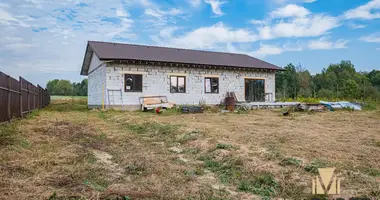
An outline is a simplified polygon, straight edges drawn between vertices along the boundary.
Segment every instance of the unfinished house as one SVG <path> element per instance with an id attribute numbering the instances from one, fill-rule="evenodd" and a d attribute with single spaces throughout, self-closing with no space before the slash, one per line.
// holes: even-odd
<path id="1" fill-rule="evenodd" d="M 164 97 L 178 105 L 185 104 L 201 104 L 216 105 L 221 103 L 228 92 L 234 92 L 237 100 L 247 102 L 275 102 L 275 73 L 282 68 L 247 55 L 241 54 L 216 52 L 149 46 L 89 41 L 87 46 L 81 71 L 81 75 L 88 76 L 88 107 L 93 108 L 103 108 L 115 107 L 130 110 L 141 109 L 141 99 L 145 97 L 154 96 Z"/>

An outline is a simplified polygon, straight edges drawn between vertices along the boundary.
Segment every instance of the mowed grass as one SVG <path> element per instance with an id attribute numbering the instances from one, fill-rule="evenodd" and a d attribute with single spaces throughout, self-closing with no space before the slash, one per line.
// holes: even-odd
<path id="1" fill-rule="evenodd" d="M 318 168 L 335 167 L 337 175 L 341 180 L 341 197 L 363 196 L 380 198 L 380 135 L 379 128 L 380 111 L 351 112 L 347 111 L 318 113 L 293 113 L 289 116 L 283 117 L 280 111 L 273 110 L 259 110 L 236 113 L 222 113 L 208 111 L 202 114 L 182 114 L 175 112 L 169 112 L 159 115 L 152 113 L 88 110 L 84 100 L 56 100 L 44 109 L 34 112 L 24 119 L 0 125 L 0 199 L 211 199 L 259 199 L 282 198 L 292 199 L 311 198 L 311 179 L 315 177 Z"/>

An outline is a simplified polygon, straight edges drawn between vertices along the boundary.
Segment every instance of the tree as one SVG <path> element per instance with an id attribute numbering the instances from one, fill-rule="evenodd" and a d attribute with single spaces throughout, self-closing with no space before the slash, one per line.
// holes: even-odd
<path id="1" fill-rule="evenodd" d="M 60 95 L 87 96 L 87 89 L 88 81 L 87 79 L 83 79 L 80 83 L 75 83 L 75 82 L 71 84 L 69 80 L 61 80 L 55 79 L 47 82 L 47 89 L 51 95 Z M 70 83 L 70 87 L 69 85 Z"/>
<path id="2" fill-rule="evenodd" d="M 49 93 L 49 94 L 54 95 L 55 95 L 55 93 L 54 88 L 59 81 L 58 79 L 53 79 L 55 80 L 48 81 L 47 85 L 46 87 Z"/>
<path id="3" fill-rule="evenodd" d="M 325 98 L 330 99 L 334 97 L 334 94 L 331 90 L 327 89 L 322 89 L 318 91 L 318 97 L 323 98 Z"/>
<path id="4" fill-rule="evenodd" d="M 342 96 L 345 98 L 357 98 L 359 93 L 359 89 L 358 85 L 354 80 L 350 79 L 349 79 L 345 81 L 344 82 L 342 89 Z"/>
<path id="5" fill-rule="evenodd" d="M 318 97 L 330 99 L 331 98 L 359 99 L 380 99 L 380 70 L 373 70 L 369 73 L 365 72 L 357 72 L 353 64 L 349 61 L 342 61 L 339 63 L 330 65 L 319 73 L 312 75 L 305 69 L 300 66 L 296 67 L 291 63 L 284 67 L 284 71 L 277 72 L 276 77 L 276 91 L 277 97 L 289 98 L 306 97 Z"/>
<path id="6" fill-rule="evenodd" d="M 83 79 L 81 83 L 81 91 L 80 96 L 87 96 L 88 86 L 88 79 Z"/>
<path id="7" fill-rule="evenodd" d="M 57 84 L 54 86 L 53 90 L 56 96 L 57 95 L 62 95 L 66 96 L 73 95 L 73 88 L 71 83 L 69 82 L 71 81 L 65 80 L 59 80 Z"/>
<path id="8" fill-rule="evenodd" d="M 371 84 L 377 88 L 379 91 L 380 89 L 380 70 L 372 70 L 371 72 L 367 74 L 367 76 Z"/>

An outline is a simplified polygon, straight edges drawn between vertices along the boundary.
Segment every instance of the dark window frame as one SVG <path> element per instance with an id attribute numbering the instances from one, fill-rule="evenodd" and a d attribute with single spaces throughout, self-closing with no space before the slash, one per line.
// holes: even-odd
<path id="1" fill-rule="evenodd" d="M 170 78 L 170 93 L 186 93 L 186 85 L 187 87 L 186 82 L 186 76 L 181 76 L 171 75 Z M 183 78 L 184 80 L 184 90 L 183 92 L 179 92 L 178 89 L 178 78 Z M 172 77 L 176 77 L 176 85 L 177 91 L 173 91 L 172 88 L 172 81 L 171 83 Z"/>
<path id="2" fill-rule="evenodd" d="M 220 89 L 219 84 L 219 77 L 205 77 L 204 81 L 205 79 L 204 86 L 206 95 L 207 94 L 219 94 L 219 87 Z M 218 83 L 217 85 L 218 89 L 217 87 L 217 92 L 213 92 L 212 87 L 212 83 L 211 79 L 217 79 L 217 83 Z M 212 92 L 207 92 L 206 83 L 206 79 L 210 79 L 210 91 Z"/>
<path id="3" fill-rule="evenodd" d="M 127 92 L 143 92 L 143 75 L 141 74 L 124 74 L 124 91 Z M 132 81 L 132 87 L 133 89 L 128 90 L 126 87 L 127 82 L 126 79 L 127 81 L 127 76 L 131 76 L 133 77 L 132 79 L 133 83 Z M 140 89 L 136 89 L 137 84 L 136 83 L 136 79 L 135 77 L 137 76 L 141 76 L 141 87 Z"/>

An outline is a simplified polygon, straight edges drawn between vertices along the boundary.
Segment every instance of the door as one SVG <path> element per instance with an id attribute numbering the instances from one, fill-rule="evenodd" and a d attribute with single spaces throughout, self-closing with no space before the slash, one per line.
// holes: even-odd
<path id="1" fill-rule="evenodd" d="M 265 80 L 263 79 L 245 79 L 245 98 L 246 102 L 265 102 Z"/>

